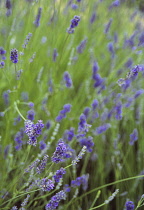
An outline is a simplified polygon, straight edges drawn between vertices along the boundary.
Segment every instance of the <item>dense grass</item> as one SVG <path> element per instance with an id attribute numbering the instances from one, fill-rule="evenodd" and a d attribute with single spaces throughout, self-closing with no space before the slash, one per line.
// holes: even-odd
<path id="1" fill-rule="evenodd" d="M 12 0 L 11 14 L 7 16 L 4 2 L 0 0 L 0 44 L 6 51 L 5 66 L 0 70 L 1 81 L 0 85 L 1 91 L 0 109 L 1 113 L 0 122 L 0 129 L 1 133 L 0 140 L 0 209 L 11 209 L 14 205 L 21 209 L 21 204 L 29 193 L 30 197 L 26 209 L 31 210 L 45 209 L 46 205 L 54 194 L 62 190 L 64 186 L 82 175 L 88 175 L 88 186 L 86 190 L 81 187 L 71 187 L 71 191 L 67 193 L 67 199 L 60 202 L 58 209 L 87 210 L 99 208 L 105 210 L 124 209 L 126 201 L 133 201 L 136 207 L 143 193 L 144 147 L 143 135 L 144 115 L 144 105 L 143 94 L 138 97 L 134 97 L 139 89 L 143 93 L 144 88 L 143 77 L 143 51 L 144 41 L 142 37 L 143 31 L 143 17 L 139 12 L 135 13 L 137 8 L 128 8 L 124 1 L 119 7 L 109 8 L 113 1 L 99 1 L 89 0 L 72 1 L 79 6 L 76 10 L 72 9 L 69 1 L 54 0 L 50 1 L 16 1 Z M 16 149 L 15 135 L 24 127 L 24 119 L 27 119 L 27 112 L 31 109 L 35 111 L 34 123 L 41 119 L 45 125 L 48 120 L 52 123 L 50 129 L 44 127 L 38 141 L 37 147 L 27 144 L 28 136 L 24 134 L 20 149 Z M 71 165 L 73 159 L 78 155 L 82 148 L 77 137 L 80 117 L 86 107 L 91 108 L 87 118 L 87 123 L 92 125 L 84 135 L 93 137 L 94 145 L 91 152 L 87 151 L 76 165 Z M 62 167 L 66 168 L 66 174 L 64 174 L 58 189 L 55 188 L 49 192 L 42 192 L 41 187 L 35 186 L 29 191 L 25 191 L 33 181 L 47 177 L 51 179 L 57 170 Z M 51 159 L 60 138 L 73 149 L 70 153 L 72 156 L 57 164 L 52 162 Z M 33 171 L 25 174 L 25 169 L 38 158 L 42 160 L 45 153 L 49 156 L 45 170 L 40 175 Z M 139 65 L 142 69 L 137 76 L 131 78 L 129 87 L 121 86 L 117 83 L 120 78 L 126 78 L 127 73 L 131 71 L 135 65 Z M 65 104 L 72 104 L 71 111 L 58 125 L 55 119 Z M 97 87 L 93 87 L 95 82 L 92 78 L 93 72 L 93 66 L 96 61 L 99 67 L 98 73 L 103 79 L 103 83 Z M 81 19 L 73 34 L 67 34 L 71 19 L 76 15 L 80 16 Z M 63 79 L 64 71 L 69 71 L 73 84 L 71 88 L 67 88 Z M 14 48 L 18 49 L 19 63 L 13 63 L 10 59 L 10 52 Z M 74 128 L 75 135 L 72 141 L 68 141 L 65 132 L 72 127 Z M 34 23 L 39 7 L 43 8 L 40 20 L 40 24 L 37 28 Z M 136 128 L 138 132 L 138 139 L 130 146 L 130 135 Z M 106 124 L 110 127 L 100 134 L 96 134 L 96 128 Z M 109 204 L 104 203 L 118 188 L 119 192 Z M 78 53 L 77 48 L 81 42 L 87 40 L 82 53 Z M 22 47 L 28 33 L 33 33 L 26 48 Z M 97 109 L 93 112 L 91 104 L 95 98 L 99 103 Z M 43 151 L 39 147 L 42 140 L 48 145 Z M 112 23 L 106 34 L 105 29 L 111 17 Z M 53 59 L 54 48 L 58 54 L 55 63 Z M 90 19 L 95 12 L 96 18 L 92 24 Z M 112 54 L 108 49 L 109 42 L 113 48 Z M 16 75 L 19 70 L 23 71 L 17 80 Z M 30 108 L 29 102 L 34 102 L 34 107 Z M 125 63 L 129 60 L 133 61 L 129 65 Z M 107 117 L 111 110 L 113 116 Z M 119 104 L 119 113 L 115 113 Z M 29 62 L 34 53 L 34 59 Z M 15 119 L 20 116 L 20 121 Z M 4 97 L 5 92 L 8 96 Z M 59 125 L 59 129 L 55 130 Z"/>

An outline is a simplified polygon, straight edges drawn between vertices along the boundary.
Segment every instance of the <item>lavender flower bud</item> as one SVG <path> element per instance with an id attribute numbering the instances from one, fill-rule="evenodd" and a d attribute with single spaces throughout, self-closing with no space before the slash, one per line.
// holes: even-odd
<path id="1" fill-rule="evenodd" d="M 38 174 L 42 173 L 42 170 L 43 172 L 46 166 L 47 162 L 49 156 L 48 155 L 44 155 L 43 160 L 41 160 L 41 162 L 36 169 L 36 171 Z"/>
<path id="2" fill-rule="evenodd" d="M 135 144 L 133 143 L 138 140 L 138 130 L 136 129 L 134 129 L 132 133 L 130 135 L 130 139 L 129 144 L 131 145 Z"/>
<path id="3" fill-rule="evenodd" d="M 28 194 L 26 198 L 27 199 L 24 199 L 23 203 L 20 205 L 23 207 L 27 205 L 30 195 Z"/>
<path id="4" fill-rule="evenodd" d="M 35 116 L 35 111 L 32 109 L 28 111 L 27 114 L 27 119 L 31 120 L 32 122 L 34 120 Z"/>
<path id="5" fill-rule="evenodd" d="M 110 19 L 106 26 L 105 25 L 105 29 L 104 33 L 107 34 L 108 33 L 113 20 L 111 17 Z"/>
<path id="6" fill-rule="evenodd" d="M 44 191 L 49 191 L 53 189 L 54 187 L 54 182 L 51 180 L 47 178 L 42 178 L 44 179 L 41 179 L 39 184 L 38 184 L 40 188 Z"/>
<path id="7" fill-rule="evenodd" d="M 63 78 L 65 82 L 66 87 L 68 88 L 72 87 L 73 83 L 69 73 L 67 71 L 65 72 L 64 73 Z"/>
<path id="8" fill-rule="evenodd" d="M 42 10 L 42 8 L 38 8 L 38 13 L 34 22 L 35 26 L 38 27 L 40 26 L 40 22 Z"/>
<path id="9" fill-rule="evenodd" d="M 60 169 L 56 171 L 56 173 L 53 177 L 55 181 L 55 182 L 59 182 L 60 180 L 66 172 L 67 171 L 63 168 L 60 168 Z"/>
<path id="10" fill-rule="evenodd" d="M 80 19 L 80 17 L 78 16 L 74 16 L 74 17 L 71 21 L 71 25 L 70 26 L 67 30 L 67 32 L 71 34 L 72 33 L 74 33 L 74 28 L 78 26 Z"/>
<path id="11" fill-rule="evenodd" d="M 14 49 L 11 50 L 11 54 L 10 59 L 13 63 L 18 63 L 18 50 L 14 48 Z"/>
<path id="12" fill-rule="evenodd" d="M 84 39 L 79 45 L 77 48 L 77 52 L 80 54 L 83 53 L 85 47 L 87 42 L 87 39 Z"/>
<path id="13" fill-rule="evenodd" d="M 127 201 L 125 204 L 126 210 L 134 210 L 135 207 L 133 202 L 131 201 Z"/>
<path id="14" fill-rule="evenodd" d="M 95 22 L 96 18 L 96 12 L 93 12 L 90 18 L 90 23 L 93 24 Z"/>
<path id="15" fill-rule="evenodd" d="M 53 54 L 53 60 L 55 63 L 58 55 L 57 50 L 57 49 L 54 49 Z"/>

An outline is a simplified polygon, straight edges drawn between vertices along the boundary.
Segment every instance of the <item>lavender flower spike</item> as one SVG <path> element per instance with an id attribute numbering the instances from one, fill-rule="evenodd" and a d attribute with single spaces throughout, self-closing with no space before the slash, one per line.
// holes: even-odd
<path id="1" fill-rule="evenodd" d="M 29 138 L 29 141 L 27 143 L 31 145 L 36 146 L 37 142 L 37 138 L 41 133 L 42 129 L 44 126 L 43 122 L 41 121 L 43 120 L 37 120 L 39 121 L 35 124 L 31 121 L 30 120 L 26 120 L 25 123 L 25 132 Z"/>
<path id="2" fill-rule="evenodd" d="M 74 16 L 74 17 L 71 21 L 71 25 L 70 26 L 67 30 L 67 31 L 69 34 L 74 33 L 74 28 L 77 27 L 80 20 L 80 17 L 78 16 Z"/>
<path id="3" fill-rule="evenodd" d="M 34 22 L 34 23 L 36 27 L 40 26 L 40 21 L 42 10 L 42 8 L 39 8 L 38 11 L 38 13 Z"/>
<path id="4" fill-rule="evenodd" d="M 55 152 L 53 154 L 52 159 L 51 157 L 52 162 L 58 163 L 64 160 L 63 159 L 63 158 L 66 153 L 67 149 L 66 145 L 62 139 L 60 139 L 56 148 Z"/>
<path id="5" fill-rule="evenodd" d="M 11 53 L 10 60 L 14 63 L 18 63 L 18 50 L 14 48 L 15 49 L 11 49 Z"/>
<path id="6" fill-rule="evenodd" d="M 138 133 L 137 129 L 134 129 L 132 133 L 130 135 L 130 139 L 129 144 L 131 145 L 135 144 L 133 143 L 138 140 Z"/>
<path id="7" fill-rule="evenodd" d="M 65 82 L 66 87 L 68 88 L 72 87 L 73 83 L 69 73 L 66 71 L 65 73 L 64 71 L 63 79 Z"/>
<path id="8" fill-rule="evenodd" d="M 57 208 L 59 204 L 59 203 L 61 200 L 65 200 L 66 198 L 66 194 L 63 190 L 59 192 L 54 195 L 51 199 L 49 203 L 45 206 L 45 210 L 53 210 Z"/>

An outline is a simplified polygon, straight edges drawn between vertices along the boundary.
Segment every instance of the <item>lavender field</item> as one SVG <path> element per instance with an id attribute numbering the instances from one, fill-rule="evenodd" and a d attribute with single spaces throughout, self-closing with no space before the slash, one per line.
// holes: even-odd
<path id="1" fill-rule="evenodd" d="M 142 10 L 142 1 L 128 0 L 33 0 L 0 0 L 0 88 L 1 92 L 0 105 L 0 210 L 92 210 L 96 209 L 105 210 L 144 210 L 144 94 L 144 16 Z"/>

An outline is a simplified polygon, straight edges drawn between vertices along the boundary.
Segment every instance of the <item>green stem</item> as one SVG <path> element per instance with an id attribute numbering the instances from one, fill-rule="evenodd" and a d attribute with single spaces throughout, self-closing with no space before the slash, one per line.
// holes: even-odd
<path id="1" fill-rule="evenodd" d="M 17 103 L 15 101 L 14 104 L 16 110 L 23 120 L 26 121 L 26 120 L 20 112 L 17 106 Z"/>

